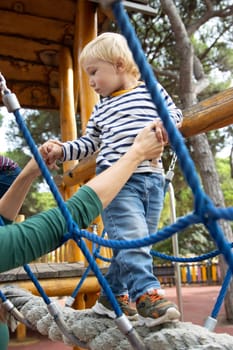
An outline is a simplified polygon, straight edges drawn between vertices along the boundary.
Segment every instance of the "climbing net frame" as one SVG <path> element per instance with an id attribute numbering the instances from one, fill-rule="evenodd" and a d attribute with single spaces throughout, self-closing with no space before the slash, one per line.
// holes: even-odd
<path id="1" fill-rule="evenodd" d="M 101 2 L 106 6 L 111 6 L 114 15 L 118 26 L 120 30 L 125 37 L 132 52 L 134 59 L 140 70 L 142 78 L 144 81 L 161 118 L 164 126 L 168 134 L 170 145 L 176 154 L 180 168 L 188 185 L 191 188 L 194 200 L 194 207 L 192 213 L 180 218 L 170 225 L 143 239 L 128 241 L 121 241 L 107 240 L 91 233 L 85 230 L 80 230 L 77 224 L 73 221 L 72 217 L 55 184 L 52 179 L 48 170 L 20 114 L 20 106 L 15 95 L 2 82 L 3 90 L 3 101 L 9 112 L 13 112 L 20 129 L 52 193 L 67 223 L 68 229 L 61 244 L 72 238 L 79 247 L 87 260 L 89 264 L 89 268 L 94 272 L 99 282 L 109 299 L 116 314 L 116 323 L 119 328 L 128 338 L 134 349 L 144 349 L 144 346 L 128 320 L 122 312 L 112 292 L 93 257 L 89 251 L 83 238 L 106 247 L 120 249 L 127 249 L 151 245 L 168 238 L 182 230 L 194 224 L 201 223 L 206 227 L 218 248 L 217 252 L 223 255 L 229 267 L 222 289 L 223 293 L 220 296 L 218 302 L 222 300 L 232 276 L 233 270 L 233 259 L 232 246 L 226 239 L 218 221 L 222 219 L 227 220 L 232 220 L 233 216 L 233 207 L 225 208 L 217 208 L 203 190 L 193 162 L 186 147 L 181 134 L 174 126 L 170 119 L 168 111 L 157 87 L 157 81 L 151 68 L 148 63 L 139 41 L 121 1 L 106 0 Z M 46 295 L 35 277 L 30 270 L 29 266 L 25 265 L 25 270 L 29 275 L 33 281 L 48 307 L 49 311 L 56 321 L 59 327 L 74 344 L 86 348 L 86 344 L 81 343 L 74 335 L 70 333 L 62 319 L 60 312 Z M 14 310 L 14 307 L 7 302 L 3 295 L 0 295 L 8 310 Z M 15 315 L 24 323 L 30 326 L 30 324 L 20 315 L 15 311 Z M 216 312 L 212 315 L 215 316 Z"/>

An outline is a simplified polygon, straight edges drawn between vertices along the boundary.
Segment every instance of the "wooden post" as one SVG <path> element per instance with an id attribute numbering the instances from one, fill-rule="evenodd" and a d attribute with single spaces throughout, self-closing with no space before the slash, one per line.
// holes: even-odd
<path id="1" fill-rule="evenodd" d="M 61 135 L 62 141 L 73 140 L 77 138 L 77 129 L 76 124 L 74 107 L 73 82 L 73 64 L 71 54 L 69 48 L 62 48 L 60 55 L 60 115 Z M 83 260 L 82 254 L 76 244 L 71 240 L 67 245 L 67 260 L 70 262 L 79 261 Z M 72 194 L 76 192 L 79 186 L 75 183 L 73 187 L 68 187 L 64 186 L 63 191 L 63 195 L 64 199 L 68 199 Z M 69 168 L 75 165 L 78 161 L 72 161 L 66 162 L 63 165 L 64 172 L 68 171 Z"/>
<path id="2" fill-rule="evenodd" d="M 88 78 L 79 65 L 78 60 L 81 52 L 83 48 L 86 44 L 97 36 L 97 19 L 96 4 L 90 2 L 85 0 L 80 0 L 77 2 L 76 23 L 75 29 L 74 52 L 74 69 L 75 85 L 74 87 L 75 91 L 74 95 L 76 96 L 79 95 L 80 109 L 82 128 L 84 134 L 86 126 L 94 106 L 99 100 L 98 96 L 90 86 L 89 83 Z"/>
<path id="3" fill-rule="evenodd" d="M 20 323 L 19 323 L 17 327 L 17 339 L 19 342 L 23 342 L 26 338 L 26 326 L 24 324 Z"/>
<path id="4" fill-rule="evenodd" d="M 80 0 L 77 2 L 76 21 L 75 27 L 74 50 L 74 79 L 75 83 L 74 87 L 75 107 L 77 108 L 78 99 L 80 102 L 80 109 L 82 130 L 83 134 L 85 131 L 86 125 L 95 104 L 98 100 L 98 97 L 95 93 L 90 87 L 86 76 L 81 69 L 79 65 L 78 60 L 80 53 L 83 47 L 90 41 L 97 36 L 97 19 L 96 6 L 97 5 L 85 0 Z M 74 347 L 73 350 L 80 350 L 80 347 Z M 95 173 L 93 168 L 93 172 L 90 177 L 94 176 Z M 75 303 L 78 303 L 77 299 Z M 82 308 L 85 308 L 84 304 Z M 78 305 L 79 307 L 82 305 Z"/>
<path id="5" fill-rule="evenodd" d="M 60 53 L 60 114 L 61 136 L 62 142 L 70 140 L 73 140 L 77 138 L 77 129 L 75 117 L 73 88 L 74 87 L 73 76 L 73 64 L 70 50 L 67 48 L 63 48 Z M 64 195 L 65 199 L 69 198 L 73 193 L 77 191 L 77 186 L 74 186 L 74 188 L 64 188 Z M 64 172 L 68 171 L 71 168 L 77 164 L 77 161 L 70 161 L 67 163 L 66 161 L 63 165 Z"/>

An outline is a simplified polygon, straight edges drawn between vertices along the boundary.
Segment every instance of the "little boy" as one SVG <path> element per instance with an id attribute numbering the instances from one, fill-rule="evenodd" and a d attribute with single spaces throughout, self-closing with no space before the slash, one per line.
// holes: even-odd
<path id="1" fill-rule="evenodd" d="M 97 174 L 114 164 L 128 149 L 132 144 L 134 139 L 140 130 L 152 121 L 156 121 L 156 128 L 162 128 L 163 142 L 167 142 L 167 135 L 162 125 L 158 112 L 144 83 L 139 80 L 140 73 L 125 39 L 122 35 L 114 33 L 103 33 L 85 46 L 80 56 L 80 63 L 89 78 L 89 84 L 101 97 L 100 101 L 94 108 L 86 129 L 86 133 L 77 140 L 61 143 L 55 140 L 48 141 L 44 146 L 44 153 L 48 162 L 52 163 L 58 159 L 62 161 L 85 158 L 98 150 L 96 169 Z M 153 260 L 150 252 L 151 246 L 118 250 L 113 248 L 113 257 L 107 273 L 105 276 L 123 312 L 131 319 L 139 318 L 141 322 L 150 327 L 161 323 L 180 319 L 180 314 L 176 305 L 164 298 L 159 281 L 153 273 Z M 110 239 L 117 240 L 131 240 L 145 238 L 156 231 L 164 199 L 164 173 L 161 159 L 150 159 L 142 162 L 120 192 L 102 213 L 102 217 L 105 229 Z M 157 84 L 174 123 L 179 127 L 182 121 L 182 114 L 163 87 Z M 97 302 L 93 307 L 94 312 L 114 318 L 115 314 L 107 297 L 102 290 Z M 136 309 L 130 305 L 129 299 L 136 303 Z"/>

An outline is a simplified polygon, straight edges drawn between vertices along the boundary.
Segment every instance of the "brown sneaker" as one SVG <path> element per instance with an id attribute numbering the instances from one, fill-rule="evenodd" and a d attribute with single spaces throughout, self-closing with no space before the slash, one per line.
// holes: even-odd
<path id="1" fill-rule="evenodd" d="M 116 315 L 109 300 L 107 296 L 103 296 L 101 295 L 96 303 L 92 308 L 92 309 L 96 314 L 108 316 L 110 318 L 115 319 Z M 130 306 L 129 298 L 128 295 L 123 295 L 121 296 L 116 296 L 116 299 L 123 313 L 127 316 L 129 320 L 138 320 L 138 316 L 137 311 L 136 309 Z"/>
<path id="2" fill-rule="evenodd" d="M 166 299 L 161 295 L 160 295 L 156 289 L 149 291 L 137 299 L 136 304 L 137 309 L 139 321 L 141 325 L 144 324 L 148 327 L 152 327 L 162 323 L 178 321 L 180 317 L 180 313 L 178 310 L 176 305 Z"/>

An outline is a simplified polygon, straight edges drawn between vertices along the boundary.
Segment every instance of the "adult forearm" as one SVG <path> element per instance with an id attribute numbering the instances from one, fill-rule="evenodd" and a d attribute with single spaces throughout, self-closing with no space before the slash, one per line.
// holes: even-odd
<path id="1" fill-rule="evenodd" d="M 0 200 L 0 215 L 4 217 L 9 220 L 13 221 L 17 215 L 20 209 L 29 190 L 33 181 L 39 174 L 39 169 L 33 164 L 34 160 L 31 160 L 17 177 L 8 190 Z"/>
<path id="2" fill-rule="evenodd" d="M 33 216 L 26 220 L 20 223 L 0 227 L 0 272 L 5 271 L 32 261 L 41 256 L 55 249 L 61 244 L 63 236 L 68 231 L 68 224 L 58 208 L 54 208 Z M 73 219 L 80 228 L 87 228 L 94 218 L 99 215 L 102 209 L 101 203 L 95 193 L 91 189 L 84 185 L 72 198 L 67 201 L 67 206 Z"/>

